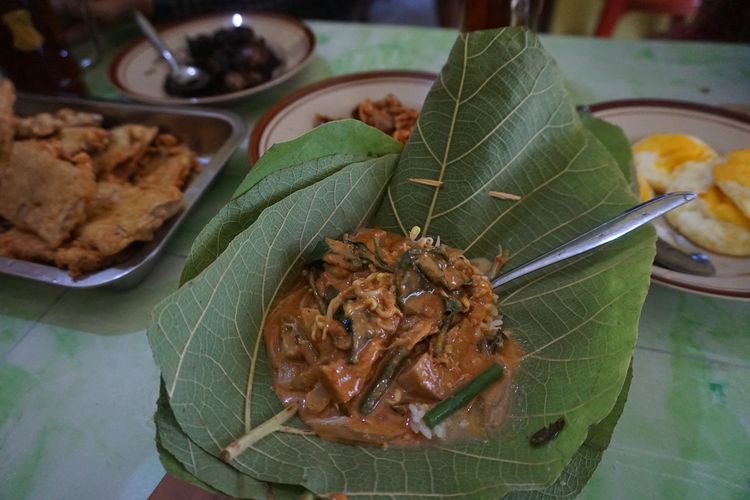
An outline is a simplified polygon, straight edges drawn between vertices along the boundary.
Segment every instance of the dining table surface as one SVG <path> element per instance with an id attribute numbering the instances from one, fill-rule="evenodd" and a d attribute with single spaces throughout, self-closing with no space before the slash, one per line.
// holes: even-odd
<path id="1" fill-rule="evenodd" d="M 177 288 L 180 272 L 196 235 L 226 202 L 250 167 L 245 139 L 185 221 L 147 277 L 133 289 L 69 289 L 0 274 L 0 499 L 147 499 L 165 475 L 154 442 L 154 414 L 159 387 L 159 373 L 147 341 L 146 331 L 154 305 Z M 628 400 L 607 452 L 579 498 L 668 498 L 691 499 L 750 498 L 750 302 L 705 296 L 652 284 L 643 306 L 633 364 L 633 377 Z M 669 98 L 743 109 L 750 107 L 750 45 L 652 40 L 630 40 L 542 35 L 542 43 L 559 64 L 576 105 L 626 98 Z M 284 96 L 309 83 L 337 75 L 368 70 L 391 69 L 439 71 L 458 33 L 454 29 L 314 21 L 307 21 L 318 39 L 315 54 L 307 68 L 277 87 L 245 99 L 217 106 L 240 114 L 249 131 L 267 108 Z M 106 34 L 106 54 L 84 76 L 93 97 L 126 101 L 109 82 L 107 72 L 115 50 L 138 34 L 133 26 L 124 25 Z"/>

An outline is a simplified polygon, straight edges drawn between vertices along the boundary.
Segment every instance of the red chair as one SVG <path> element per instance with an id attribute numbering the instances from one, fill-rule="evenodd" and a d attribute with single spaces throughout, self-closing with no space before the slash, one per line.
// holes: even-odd
<path id="1" fill-rule="evenodd" d="M 597 37 L 611 37 L 614 31 L 616 25 L 623 14 L 629 11 L 638 11 L 671 16 L 672 25 L 684 23 L 687 18 L 696 15 L 702 0 L 607 0 L 603 8 L 595 34 Z"/>

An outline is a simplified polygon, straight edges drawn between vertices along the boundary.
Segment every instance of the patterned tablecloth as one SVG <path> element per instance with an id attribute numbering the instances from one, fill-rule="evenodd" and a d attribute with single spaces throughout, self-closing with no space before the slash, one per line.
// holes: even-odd
<path id="1" fill-rule="evenodd" d="M 144 334 L 153 305 L 175 289 L 184 259 L 196 234 L 223 205 L 249 167 L 244 143 L 173 240 L 149 277 L 137 288 L 124 292 L 107 290 L 71 291 L 0 275 L 0 499 L 115 499 L 146 498 L 165 473 L 155 451 L 153 415 L 158 387 L 158 373 Z M 630 396 L 608 452 L 581 496 L 585 498 L 750 498 L 750 303 L 705 297 L 654 286 L 648 295 L 641 320 Z M 547 36 L 542 41 L 561 66 L 577 104 L 629 97 L 661 97 L 724 105 L 750 103 L 750 46 L 646 41 L 617 41 Z M 424 28 L 310 22 L 318 40 L 317 54 L 308 68 L 278 88 L 227 107 L 246 118 L 249 129 L 269 105 L 300 86 L 325 77 L 362 70 L 399 68 L 438 71 L 456 35 L 452 30 Z M 106 80 L 107 57 L 86 78 L 98 97 L 122 99 Z M 133 28 L 122 28 L 110 36 L 111 47 L 133 35 Z"/>

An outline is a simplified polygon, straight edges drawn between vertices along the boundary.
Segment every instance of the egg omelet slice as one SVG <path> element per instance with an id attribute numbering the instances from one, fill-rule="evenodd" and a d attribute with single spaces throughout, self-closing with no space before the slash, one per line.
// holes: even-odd
<path id="1" fill-rule="evenodd" d="M 693 191 L 699 195 L 696 200 L 668 213 L 666 217 L 669 223 L 690 240 L 699 246 L 718 253 L 736 256 L 750 256 L 750 221 L 722 191 L 714 185 L 713 170 L 714 162 L 708 161 L 701 163 L 692 163 L 681 168 L 675 173 L 667 186 L 668 191 Z"/>
<path id="2" fill-rule="evenodd" d="M 704 142 L 697 138 L 689 135 L 672 133 L 661 133 L 648 136 L 637 143 L 633 146 L 634 160 L 637 173 L 657 192 L 667 192 L 667 186 L 673 174 L 683 166 L 691 162 L 704 162 L 712 159 L 717 156 L 716 152 Z"/>
<path id="3" fill-rule="evenodd" d="M 636 178 L 640 201 L 647 201 L 654 197 L 655 194 L 654 191 L 645 179 L 640 175 L 636 172 Z"/>
<path id="4" fill-rule="evenodd" d="M 750 149 L 744 149 L 731 152 L 727 157 L 725 161 L 715 166 L 713 172 L 714 181 L 721 190 L 737 207 L 745 217 L 750 218 Z"/>

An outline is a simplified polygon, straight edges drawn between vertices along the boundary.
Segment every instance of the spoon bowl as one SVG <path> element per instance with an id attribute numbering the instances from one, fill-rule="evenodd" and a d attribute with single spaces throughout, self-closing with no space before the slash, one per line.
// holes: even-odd
<path id="1" fill-rule="evenodd" d="M 680 247 L 666 241 L 661 238 L 657 238 L 655 263 L 661 266 L 675 271 L 692 274 L 699 276 L 714 276 L 716 272 L 715 268 L 708 256 L 701 252 L 694 252 Z"/>
<path id="2" fill-rule="evenodd" d="M 211 80 L 210 76 L 198 67 L 187 65 L 189 66 L 180 66 L 177 71 L 171 71 L 165 82 L 165 89 L 169 94 L 181 97 L 187 97 L 200 96 L 210 86 Z"/>
<path id="3" fill-rule="evenodd" d="M 180 63 L 171 52 L 148 19 L 140 12 L 136 10 L 134 14 L 134 19 L 144 35 L 168 64 L 170 71 L 165 82 L 165 89 L 167 93 L 181 97 L 200 96 L 211 84 L 211 76 L 203 70 L 195 66 Z"/>

